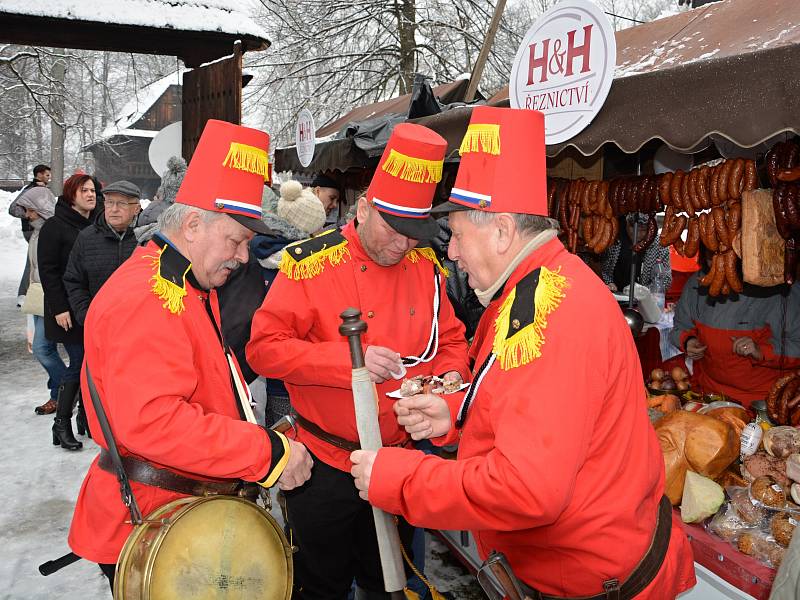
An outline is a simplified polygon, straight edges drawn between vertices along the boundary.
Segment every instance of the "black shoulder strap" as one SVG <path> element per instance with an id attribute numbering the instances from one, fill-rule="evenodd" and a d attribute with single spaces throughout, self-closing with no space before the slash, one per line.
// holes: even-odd
<path id="1" fill-rule="evenodd" d="M 121 460 L 113 434 L 104 409 L 90 372 L 88 361 L 85 366 L 88 385 L 93 406 L 96 414 L 113 463 L 120 486 L 122 501 L 129 510 L 133 524 L 138 525 L 143 522 L 143 518 L 131 488 L 129 480 Z"/>

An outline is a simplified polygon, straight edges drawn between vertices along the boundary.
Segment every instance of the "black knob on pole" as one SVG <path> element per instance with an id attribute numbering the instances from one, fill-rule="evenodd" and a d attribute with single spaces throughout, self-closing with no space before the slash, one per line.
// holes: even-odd
<path id="1" fill-rule="evenodd" d="M 339 331 L 341 335 L 348 337 L 352 364 L 353 368 L 361 368 L 365 366 L 363 351 L 361 341 L 361 334 L 367 331 L 367 323 L 360 319 L 361 313 L 357 308 L 348 308 L 339 315 L 343 322 L 339 327 Z"/>

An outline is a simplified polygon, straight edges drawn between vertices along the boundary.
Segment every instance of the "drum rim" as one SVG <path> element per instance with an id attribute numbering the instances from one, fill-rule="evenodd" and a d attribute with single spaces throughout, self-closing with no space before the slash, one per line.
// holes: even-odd
<path id="1" fill-rule="evenodd" d="M 179 507 L 170 517 L 170 523 L 165 527 L 163 522 L 158 523 L 160 529 L 156 536 L 153 540 L 143 570 L 142 580 L 143 588 L 143 595 L 142 600 L 150 600 L 150 591 L 153 568 L 165 536 L 171 527 L 191 508 L 212 501 L 224 499 L 236 501 L 255 509 L 266 519 L 276 533 L 283 548 L 286 565 L 287 584 L 284 600 L 291 600 L 293 584 L 293 550 L 287 539 L 283 530 L 268 510 L 254 502 L 235 496 L 211 495 L 202 497 L 192 496 L 178 498 L 151 512 L 140 525 L 136 526 L 127 539 L 120 554 L 115 571 L 115 582 L 113 594 L 114 599 L 122 598 L 122 588 L 125 578 L 120 576 L 130 561 L 131 550 L 142 536 L 153 525 L 152 521 L 161 520 L 160 517 L 174 508 Z"/>

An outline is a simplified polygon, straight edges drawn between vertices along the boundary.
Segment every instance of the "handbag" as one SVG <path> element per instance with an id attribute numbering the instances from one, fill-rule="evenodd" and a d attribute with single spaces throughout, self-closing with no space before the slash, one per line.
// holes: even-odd
<path id="1" fill-rule="evenodd" d="M 21 308 L 21 312 L 42 317 L 44 316 L 44 294 L 42 284 L 38 282 L 30 282 L 23 304 Z"/>

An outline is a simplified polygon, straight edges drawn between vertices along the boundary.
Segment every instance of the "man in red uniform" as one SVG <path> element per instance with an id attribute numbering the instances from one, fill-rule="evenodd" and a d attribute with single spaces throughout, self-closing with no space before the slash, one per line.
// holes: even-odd
<path id="1" fill-rule="evenodd" d="M 530 598 L 570 597 L 670 599 L 695 584 L 691 549 L 667 502 L 663 504 L 664 466 L 659 444 L 647 417 L 643 380 L 633 340 L 616 303 L 601 282 L 579 258 L 565 251 L 547 214 L 542 114 L 534 111 L 476 107 L 461 148 L 462 160 L 448 209 L 453 234 L 448 253 L 468 274 L 470 284 L 486 308 L 469 354 L 474 361 L 473 383 L 466 397 L 421 395 L 396 402 L 398 420 L 415 439 L 430 438 L 437 443 L 459 443 L 458 460 L 451 461 L 398 448 L 354 452 L 352 472 L 362 496 L 379 508 L 401 515 L 417 526 L 472 531 L 483 558 L 493 550 L 504 553 Z"/>
<path id="2" fill-rule="evenodd" d="M 268 232 L 259 217 L 263 184 L 267 176 L 268 134 L 219 121 L 208 121 L 174 205 L 161 215 L 160 232 L 147 246 L 140 248 L 113 274 L 93 300 L 86 318 L 85 360 L 81 384 L 84 397 L 90 399 L 87 371 L 91 373 L 143 516 L 186 494 L 176 490 L 190 488 L 195 493 L 235 493 L 237 479 L 289 489 L 308 480 L 312 461 L 303 445 L 242 419 L 248 398 L 239 397 L 231 381 L 241 375 L 221 336 L 215 288 L 223 284 L 233 268 L 247 261 L 248 242 L 255 232 Z M 86 413 L 102 453 L 91 465 L 79 494 L 68 540 L 74 553 L 99 564 L 113 585 L 114 565 L 131 530 L 129 513 L 120 496 L 120 490 L 92 402 L 86 401 Z"/>
<path id="3" fill-rule="evenodd" d="M 298 436 L 317 460 L 308 484 L 285 494 L 291 533 L 299 551 L 294 555 L 295 583 L 294 599 L 346 599 L 354 577 L 358 584 L 357 598 L 385 598 L 371 507 L 358 496 L 349 473 L 349 452 L 359 446 L 351 384 L 351 365 L 347 339 L 339 334 L 340 313 L 350 306 L 360 309 L 369 327 L 364 337 L 366 365 L 377 385 L 381 432 L 384 445 L 402 445 L 410 440 L 394 418 L 391 399 L 384 394 L 399 389 L 405 371 L 408 377 L 435 374 L 458 380 L 467 374 L 467 349 L 463 325 L 457 320 L 447 297 L 441 268 L 431 248 L 418 246 L 418 240 L 433 238 L 439 227 L 429 215 L 434 190 L 441 176 L 446 143 L 438 134 L 418 125 L 400 124 L 395 128 L 365 197 L 358 199 L 357 222 L 348 224 L 339 234 L 335 229 L 285 248 L 279 274 L 254 318 L 246 357 L 255 372 L 284 381 L 299 425 Z M 411 528 L 406 525 L 400 529 L 407 548 Z"/>

